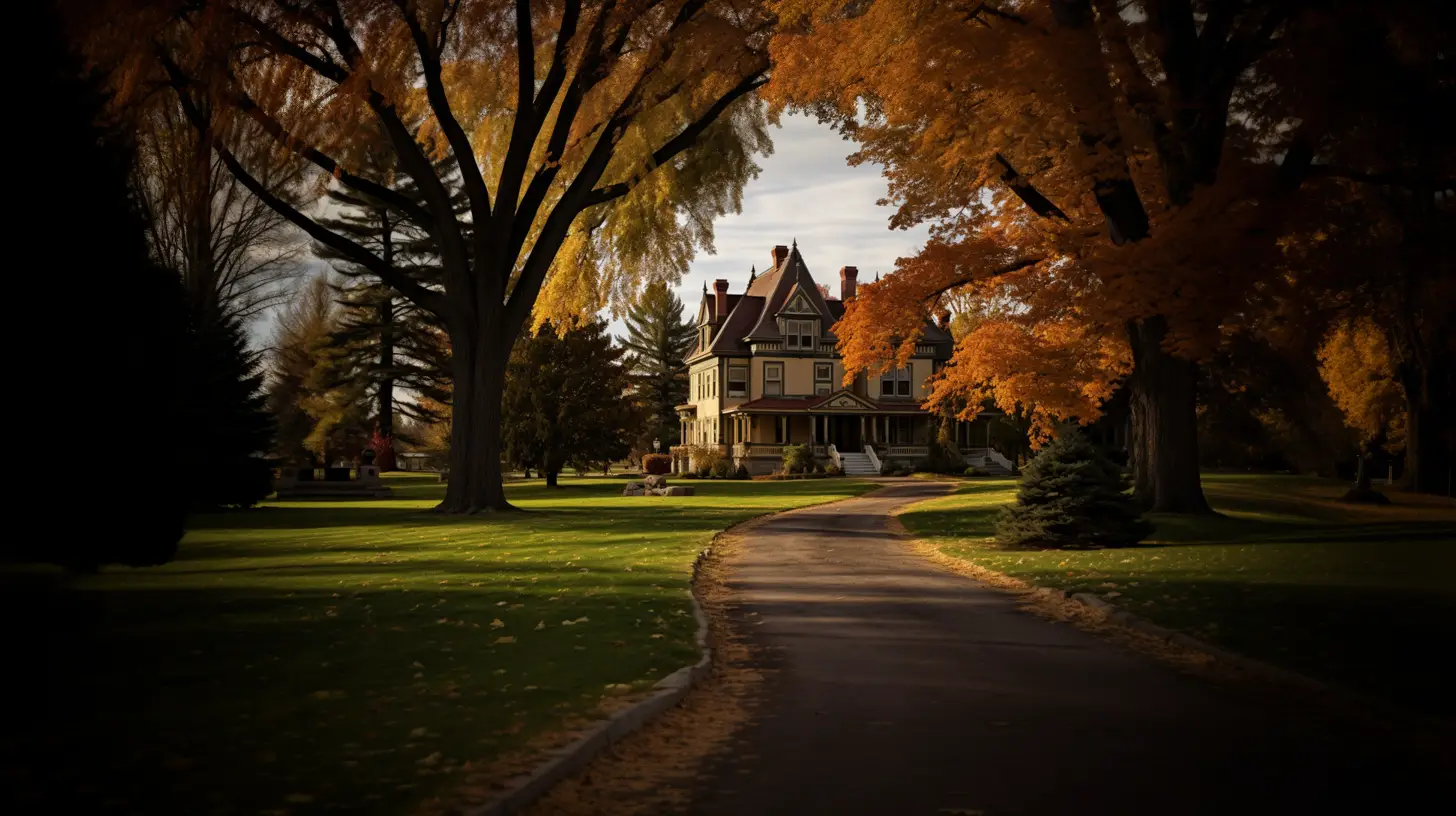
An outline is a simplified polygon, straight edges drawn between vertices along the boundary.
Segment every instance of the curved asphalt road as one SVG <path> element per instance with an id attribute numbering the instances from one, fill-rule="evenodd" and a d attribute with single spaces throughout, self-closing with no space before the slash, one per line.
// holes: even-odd
<path id="1" fill-rule="evenodd" d="M 731 585 L 741 600 L 740 620 L 766 648 L 772 671 L 761 710 L 730 751 L 703 772 L 692 812 L 710 814 L 1094 814 L 1399 813 L 1403 802 L 1424 802 L 1421 812 L 1444 812 L 1451 790 L 1437 790 L 1435 771 L 1408 763 L 1396 737 L 1368 733 L 1255 689 L 1220 688 L 1119 648 L 1092 635 L 1018 610 L 1010 597 L 933 567 L 886 529 L 886 514 L 896 506 L 945 492 L 940 484 L 921 482 L 890 487 L 865 497 L 776 517 L 756 529 L 733 564 Z"/>

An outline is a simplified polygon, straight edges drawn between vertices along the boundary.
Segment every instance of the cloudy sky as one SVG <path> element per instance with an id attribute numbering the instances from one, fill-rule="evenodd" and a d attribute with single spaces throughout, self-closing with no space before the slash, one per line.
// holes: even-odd
<path id="1" fill-rule="evenodd" d="M 914 254 L 926 240 L 925 228 L 904 231 L 888 229 L 891 208 L 876 206 L 887 190 L 878 165 L 847 166 L 846 161 L 854 146 L 808 116 L 785 116 L 780 129 L 773 129 L 774 154 L 759 161 L 763 172 L 745 187 L 742 214 L 723 218 L 715 225 L 717 254 L 698 256 L 678 289 L 691 318 L 705 283 L 721 277 L 730 281 L 730 292 L 741 292 L 746 285 L 751 264 L 761 272 L 768 266 L 772 246 L 798 240 L 800 252 L 815 279 L 838 295 L 838 268 L 848 265 L 860 269 L 860 280 L 873 280 L 876 272 L 889 273 L 898 257 Z"/>

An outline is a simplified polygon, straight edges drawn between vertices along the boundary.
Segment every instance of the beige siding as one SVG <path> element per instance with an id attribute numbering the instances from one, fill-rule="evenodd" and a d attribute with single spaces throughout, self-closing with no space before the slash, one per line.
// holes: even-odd
<path id="1" fill-rule="evenodd" d="M 726 386 L 719 357 L 703 359 L 692 365 L 689 374 L 689 402 L 696 406 L 696 418 L 691 421 L 687 442 L 694 444 L 713 444 L 718 441 L 722 421 L 720 417 L 723 390 Z"/>

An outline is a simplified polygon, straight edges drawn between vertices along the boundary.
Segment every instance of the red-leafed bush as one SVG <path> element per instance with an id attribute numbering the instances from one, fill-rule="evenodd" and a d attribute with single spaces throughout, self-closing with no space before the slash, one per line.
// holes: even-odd
<path id="1" fill-rule="evenodd" d="M 665 475 L 671 473 L 671 457 L 666 454 L 647 454 L 642 457 L 642 470 L 644 474 Z"/>
<path id="2" fill-rule="evenodd" d="M 370 445 L 375 454 L 374 464 L 379 467 L 381 472 L 389 472 L 397 469 L 397 464 L 392 435 L 382 435 L 379 429 L 375 429 Z"/>

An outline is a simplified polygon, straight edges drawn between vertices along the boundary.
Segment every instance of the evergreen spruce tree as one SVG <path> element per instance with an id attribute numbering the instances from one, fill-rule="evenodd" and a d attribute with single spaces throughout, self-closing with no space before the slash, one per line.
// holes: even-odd
<path id="1" fill-rule="evenodd" d="M 331 381 L 324 386 L 340 394 L 355 393 L 370 402 L 365 412 L 372 420 L 377 438 L 394 438 L 404 426 L 397 417 L 428 423 L 440 419 L 419 402 L 402 398 L 407 391 L 429 402 L 448 402 L 449 365 L 448 346 L 437 341 L 443 329 L 436 316 L 420 308 L 359 266 L 321 243 L 313 248 L 316 256 L 333 262 L 333 268 L 347 279 L 335 291 L 343 310 L 329 343 Z M 364 246 L 386 262 L 428 286 L 437 285 L 439 272 L 428 235 L 418 226 L 376 199 L 336 188 L 328 191 L 328 198 L 340 208 L 335 215 L 318 219 L 322 224 Z M 373 158 L 369 170 L 375 178 L 398 178 L 395 190 L 424 204 L 412 180 L 381 165 L 382 159 Z M 441 177 L 452 177 L 449 158 L 441 162 Z M 393 457 L 381 455 L 377 462 L 385 469 L 392 468 Z M 457 192 L 456 205 L 464 207 L 463 194 Z"/>
<path id="2" fill-rule="evenodd" d="M 507 458 L 515 468 L 541 470 L 548 486 L 556 486 L 558 473 L 569 464 L 592 470 L 628 454 L 633 435 L 643 421 L 638 407 L 623 397 L 631 382 L 623 361 L 624 349 L 614 345 L 603 321 L 595 320 L 575 330 L 560 330 L 548 323 L 535 336 L 527 335 L 516 342 L 509 365 L 503 402 L 502 437 Z"/>
<path id="3" fill-rule="evenodd" d="M 665 447 L 679 443 L 680 428 L 675 407 L 687 400 L 689 379 L 685 359 L 696 343 L 692 322 L 684 318 L 683 302 L 662 282 L 650 284 L 630 307 L 625 319 L 627 335 L 621 344 L 633 355 L 631 365 L 634 398 L 649 412 L 649 420 L 637 445 L 638 450 L 650 450 L 652 440 L 660 439 Z"/>
<path id="4" fill-rule="evenodd" d="M 1090 549 L 1134 545 L 1152 531 L 1152 526 L 1143 519 L 1129 491 L 1130 483 L 1121 468 L 1090 442 L 1076 426 L 1064 425 L 1052 443 L 1042 449 L 1021 474 L 1016 503 L 1003 509 L 996 525 L 996 538 L 1005 546 L 1071 549 Z"/>
<path id="5" fill-rule="evenodd" d="M 273 491 L 271 466 L 263 456 L 272 448 L 273 420 L 267 409 L 260 355 L 250 350 L 240 321 L 220 314 L 194 316 L 185 366 L 192 379 L 182 402 L 183 420 L 179 428 L 187 477 L 183 484 L 194 508 L 253 507 Z"/>

